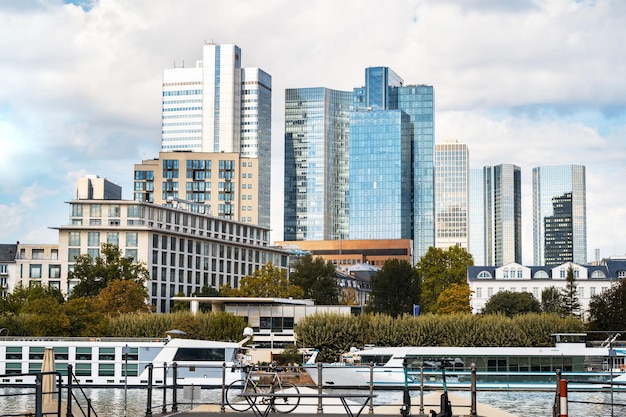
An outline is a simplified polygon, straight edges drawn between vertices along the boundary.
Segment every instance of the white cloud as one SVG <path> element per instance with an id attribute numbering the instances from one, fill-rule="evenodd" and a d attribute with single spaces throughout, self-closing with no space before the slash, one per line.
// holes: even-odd
<path id="1" fill-rule="evenodd" d="M 45 227 L 67 222 L 65 202 L 74 195 L 76 173 L 98 174 L 123 186 L 125 198 L 132 198 L 132 164 L 157 156 L 160 143 L 160 88 L 162 70 L 176 65 L 194 66 L 205 40 L 240 45 L 244 66 L 259 66 L 273 76 L 273 235 L 282 238 L 282 164 L 284 88 L 322 86 L 346 91 L 363 84 L 364 67 L 382 65 L 391 67 L 409 84 L 427 83 L 436 86 L 436 139 L 455 138 L 469 145 L 472 166 L 509 162 L 519 165 L 528 178 L 534 165 L 580 163 L 587 166 L 589 249 L 599 247 L 604 254 L 625 253 L 620 222 L 626 202 L 623 184 L 626 123 L 626 57 L 622 52 L 626 39 L 626 2 L 615 0 L 578 1 L 568 0 L 401 0 L 397 1 L 275 0 L 181 0 L 109 0 L 72 2 L 32 0 L 0 3 L 0 70 L 3 76 L 0 80 L 0 174 L 5 180 L 0 189 L 0 212 L 21 224 L 0 235 L 7 242 L 40 234 Z M 43 198 L 27 197 L 32 209 L 21 203 L 22 191 L 35 184 L 54 193 Z M 532 259 L 530 248 L 524 247 L 524 259 Z"/>

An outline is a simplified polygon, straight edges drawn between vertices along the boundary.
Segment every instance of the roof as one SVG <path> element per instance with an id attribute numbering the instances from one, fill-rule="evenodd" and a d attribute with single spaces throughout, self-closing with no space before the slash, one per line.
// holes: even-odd
<path id="1" fill-rule="evenodd" d="M 17 253 L 17 244 L 0 244 L 0 262 L 15 262 Z"/>

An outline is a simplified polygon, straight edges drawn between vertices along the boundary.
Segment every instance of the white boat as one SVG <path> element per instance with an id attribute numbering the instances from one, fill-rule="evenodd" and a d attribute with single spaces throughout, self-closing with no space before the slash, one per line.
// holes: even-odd
<path id="1" fill-rule="evenodd" d="M 321 371 L 315 362 L 315 352 L 304 367 L 315 384 L 319 384 L 320 372 L 322 385 L 330 387 L 363 387 L 372 384 L 377 387 L 386 386 L 400 387 L 409 384 L 442 385 L 445 369 L 446 385 L 466 388 L 470 387 L 471 363 L 476 365 L 477 384 L 479 388 L 505 389 L 510 388 L 553 388 L 557 369 L 570 380 L 595 382 L 626 379 L 626 348 L 610 348 L 605 344 L 593 347 L 585 343 L 583 334 L 557 334 L 555 346 L 549 347 L 443 347 L 439 346 L 405 347 L 367 347 L 343 356 L 341 362 L 321 365 Z"/>
<path id="2" fill-rule="evenodd" d="M 172 364 L 176 363 L 177 384 L 210 387 L 220 386 L 241 378 L 240 372 L 234 366 L 238 364 L 243 341 L 238 343 L 174 338 L 148 339 L 94 338 L 35 338 L 5 337 L 0 339 L 0 381 L 2 385 L 30 386 L 35 384 L 35 376 L 30 374 L 41 372 L 45 348 L 53 348 L 55 361 L 55 371 L 59 372 L 67 384 L 68 366 L 72 366 L 75 379 L 80 385 L 97 387 L 146 386 L 148 382 L 148 365 L 153 363 L 153 385 L 173 384 L 173 369 Z"/>

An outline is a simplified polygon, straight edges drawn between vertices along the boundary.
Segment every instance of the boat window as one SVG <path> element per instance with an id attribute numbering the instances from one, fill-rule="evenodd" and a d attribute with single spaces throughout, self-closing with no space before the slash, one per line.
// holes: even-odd
<path id="1" fill-rule="evenodd" d="M 43 360 L 44 352 L 45 347 L 30 347 L 29 355 L 29 359 L 32 360 Z"/>
<path id="2" fill-rule="evenodd" d="M 89 360 L 89 362 L 92 358 L 92 348 L 90 347 L 77 347 L 76 350 L 76 360 Z"/>
<path id="3" fill-rule="evenodd" d="M 114 364 L 104 363 L 106 364 L 99 364 L 98 375 L 101 376 L 114 376 Z"/>
<path id="4" fill-rule="evenodd" d="M 22 373 L 22 367 L 21 363 L 11 363 L 7 362 L 6 365 L 6 369 L 5 371 L 7 375 L 13 374 L 17 374 Z"/>
<path id="5" fill-rule="evenodd" d="M 14 359 L 21 360 L 23 355 L 22 354 L 22 347 L 20 346 L 18 347 L 7 347 L 6 350 L 6 360 L 10 360 Z"/>
<path id="6" fill-rule="evenodd" d="M 91 363 L 77 363 L 74 371 L 76 376 L 91 376 Z"/>
<path id="7" fill-rule="evenodd" d="M 387 363 L 391 358 L 392 355 L 361 355 L 361 363 L 365 365 L 366 364 L 373 363 L 376 365 L 383 365 Z"/>
<path id="8" fill-rule="evenodd" d="M 225 348 L 179 348 L 176 353 L 173 360 L 174 362 L 181 361 L 225 361 Z"/>
<path id="9" fill-rule="evenodd" d="M 69 357 L 68 348 L 69 347 L 55 347 L 54 350 L 54 354 L 55 360 L 67 361 Z"/>
<path id="10" fill-rule="evenodd" d="M 138 376 L 138 364 L 128 364 L 127 366 L 128 372 L 128 376 L 134 377 Z M 122 365 L 122 376 L 125 376 L 125 372 L 126 364 Z"/>
<path id="11" fill-rule="evenodd" d="M 122 360 L 124 360 L 128 359 L 128 361 L 138 361 L 139 359 L 139 357 L 138 348 L 129 348 L 129 352 L 128 355 L 127 355 L 123 353 L 122 356 Z"/>
<path id="12" fill-rule="evenodd" d="M 99 360 L 115 360 L 115 348 L 99 348 Z"/>

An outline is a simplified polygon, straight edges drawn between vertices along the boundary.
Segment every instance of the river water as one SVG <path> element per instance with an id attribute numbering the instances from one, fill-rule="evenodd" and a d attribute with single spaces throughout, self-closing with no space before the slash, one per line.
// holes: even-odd
<path id="1" fill-rule="evenodd" d="M 520 417 L 551 417 L 555 396 L 553 392 L 502 391 L 496 392 L 480 391 L 477 394 L 477 401 L 509 412 Z M 147 408 L 147 391 L 143 389 L 85 389 L 86 396 L 91 399 L 94 408 L 99 417 L 140 417 L 145 416 Z M 613 393 L 613 402 L 625 405 L 610 407 L 611 394 L 607 392 L 574 392 L 569 394 L 569 417 L 626 416 L 626 391 Z M 34 397 L 30 395 L 7 397 L 6 394 L 23 394 L 32 390 L 14 388 L 0 387 L 0 416 L 26 412 L 34 409 Z M 221 390 L 193 390 L 178 390 L 179 411 L 191 409 L 201 403 L 220 403 Z M 402 393 L 397 391 L 376 391 L 375 404 L 402 404 Z M 152 412 L 156 414 L 163 410 L 163 390 L 157 388 L 153 390 Z M 172 392 L 168 390 L 165 411 L 171 412 Z M 419 402 L 419 392 L 412 392 L 414 410 Z M 469 398 L 470 393 L 466 391 L 454 391 L 455 395 Z M 438 406 L 426 405 L 424 410 L 428 413 L 433 407 L 438 411 Z M 604 405 L 590 403 L 605 403 Z M 480 414 L 480 404 L 477 412 Z"/>

